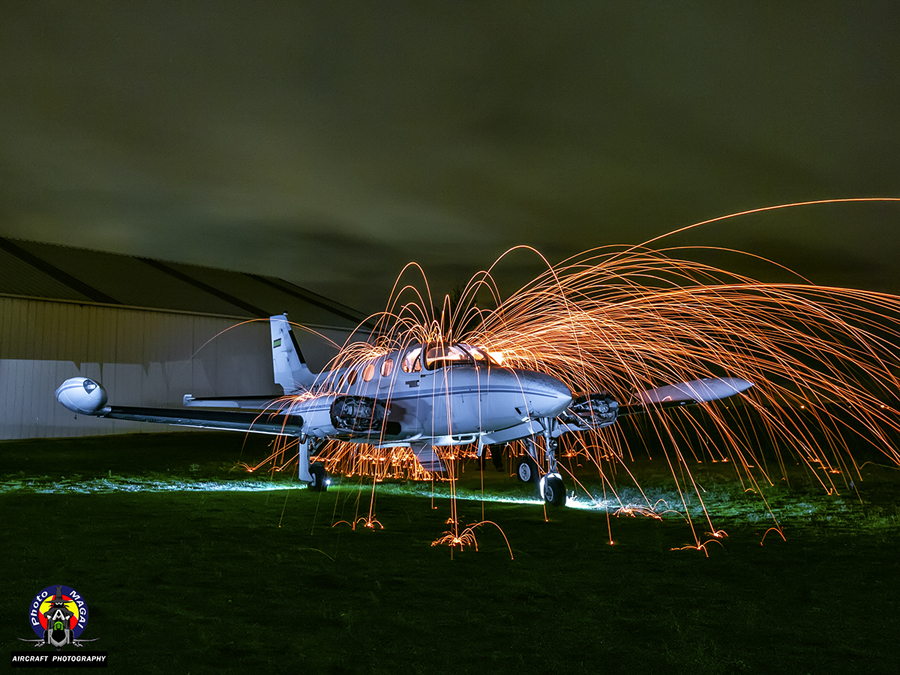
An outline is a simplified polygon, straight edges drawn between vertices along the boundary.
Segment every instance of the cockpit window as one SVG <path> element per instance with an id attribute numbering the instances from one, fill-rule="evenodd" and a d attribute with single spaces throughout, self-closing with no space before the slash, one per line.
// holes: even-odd
<path id="1" fill-rule="evenodd" d="M 490 358 L 484 350 L 479 347 L 468 347 L 469 350 L 474 359 L 478 363 L 484 363 L 491 362 Z"/>
<path id="2" fill-rule="evenodd" d="M 489 352 L 486 348 L 470 346 L 466 345 L 466 346 L 472 353 L 477 362 L 483 362 L 494 366 L 503 367 L 503 352 Z"/>
<path id="3" fill-rule="evenodd" d="M 419 358 L 422 351 L 422 347 L 417 347 L 407 352 L 403 358 L 401 365 L 402 370 L 407 373 L 418 372 L 421 370 L 421 362 Z"/>
<path id="4" fill-rule="evenodd" d="M 459 344 L 439 344 L 429 345 L 424 358 L 426 369 L 431 370 L 446 366 L 469 365 L 484 365 L 491 363 L 496 364 L 485 351 L 480 348 L 461 343 Z"/>

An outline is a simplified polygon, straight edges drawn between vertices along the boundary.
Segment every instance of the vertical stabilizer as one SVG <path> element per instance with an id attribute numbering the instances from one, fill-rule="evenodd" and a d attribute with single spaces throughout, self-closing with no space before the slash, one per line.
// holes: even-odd
<path id="1" fill-rule="evenodd" d="M 270 322 L 274 376 L 274 381 L 283 388 L 285 395 L 293 394 L 312 385 L 317 377 L 310 371 L 305 362 L 289 323 L 286 314 L 270 317 Z"/>

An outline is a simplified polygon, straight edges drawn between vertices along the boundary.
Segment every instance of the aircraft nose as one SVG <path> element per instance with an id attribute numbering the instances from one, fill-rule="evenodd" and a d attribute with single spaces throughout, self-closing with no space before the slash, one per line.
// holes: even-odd
<path id="1" fill-rule="evenodd" d="M 564 383 L 552 376 L 531 371 L 519 371 L 518 375 L 521 386 L 526 399 L 527 411 L 530 416 L 541 418 L 545 417 L 552 418 L 562 413 L 572 403 L 572 393 Z"/>

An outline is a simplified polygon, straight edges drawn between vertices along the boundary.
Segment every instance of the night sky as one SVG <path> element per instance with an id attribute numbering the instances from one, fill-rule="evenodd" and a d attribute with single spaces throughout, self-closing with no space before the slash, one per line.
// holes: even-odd
<path id="1" fill-rule="evenodd" d="M 590 247 L 641 241 L 693 222 L 750 208 L 811 199 L 900 195 L 900 11 L 894 2 L 439 2 L 287 2 L 77 3 L 4 1 L 0 10 L 0 235 L 277 275 L 367 312 L 382 309 L 396 275 L 409 260 L 423 264 L 435 291 L 446 292 L 517 244 L 534 245 L 553 263 Z M 900 204 L 818 206 L 750 217 L 696 230 L 672 243 L 733 246 L 775 258 L 822 283 L 900 292 Z M 541 270 L 538 258 L 520 252 L 503 264 L 496 275 L 506 292 Z M 716 261 L 744 272 L 769 274 L 731 258 Z"/>

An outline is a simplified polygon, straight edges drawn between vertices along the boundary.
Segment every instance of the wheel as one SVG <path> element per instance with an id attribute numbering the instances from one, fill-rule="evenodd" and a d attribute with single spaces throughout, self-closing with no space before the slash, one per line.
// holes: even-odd
<path id="1" fill-rule="evenodd" d="M 526 483 L 532 483 L 537 482 L 538 475 L 539 473 L 537 464 L 532 457 L 527 455 L 517 459 L 516 472 L 519 480 Z"/>
<path id="2" fill-rule="evenodd" d="M 563 506 L 565 503 L 566 495 L 564 482 L 559 474 L 548 474 L 541 479 L 541 492 L 544 499 L 547 503 L 553 506 Z"/>
<path id="3" fill-rule="evenodd" d="M 323 465 L 319 463 L 313 463 L 309 469 L 312 479 L 308 486 L 311 491 L 323 492 L 327 490 L 327 473 Z"/>

